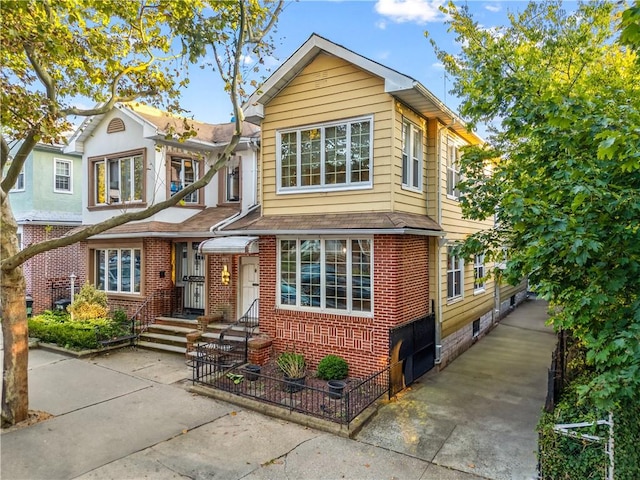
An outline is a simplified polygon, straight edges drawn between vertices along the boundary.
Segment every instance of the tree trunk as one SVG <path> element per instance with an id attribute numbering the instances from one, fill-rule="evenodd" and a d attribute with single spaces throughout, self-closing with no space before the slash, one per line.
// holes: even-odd
<path id="1" fill-rule="evenodd" d="M 13 425 L 28 418 L 28 328 L 25 299 L 26 287 L 22 266 L 6 271 L 0 272 L 0 313 L 4 348 L 3 365 L 1 422 L 3 427 Z M 17 238 L 17 225 L 9 204 L 8 196 L 3 195 L 1 206 L 1 227 L 0 231 L 1 241 L 0 258 L 8 258 L 16 254 L 19 248 Z"/>

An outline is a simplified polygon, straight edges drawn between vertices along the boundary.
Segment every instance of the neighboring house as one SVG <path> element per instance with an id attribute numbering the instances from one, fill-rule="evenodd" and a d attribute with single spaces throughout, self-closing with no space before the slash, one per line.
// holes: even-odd
<path id="1" fill-rule="evenodd" d="M 37 144 L 24 163 L 24 167 L 14 187 L 9 193 L 12 209 L 18 225 L 18 238 L 21 249 L 33 244 L 63 236 L 69 231 L 82 223 L 82 156 L 63 153 L 63 146 Z M 53 307 L 53 302 L 60 297 L 69 297 L 70 279 L 72 274 L 77 277 L 76 284 L 81 283 L 85 276 L 84 265 L 80 260 L 80 245 L 72 245 L 39 254 L 27 261 L 23 266 L 27 295 L 33 297 L 33 312 L 38 313 Z"/>
<path id="2" fill-rule="evenodd" d="M 216 230 L 217 236 L 228 235 L 238 243 L 243 236 L 259 237 L 259 331 L 273 340 L 274 353 L 289 349 L 304 353 L 312 367 L 329 352 L 346 357 L 353 375 L 368 375 L 397 360 L 403 360 L 406 385 L 436 364 L 446 364 L 490 327 L 494 319 L 494 282 L 483 278 L 489 266 L 480 255 L 472 265 L 454 257 L 449 243 L 492 224 L 462 219 L 457 183 L 460 179 L 458 162 L 462 146 L 481 142 L 450 109 L 417 81 L 314 34 L 248 99 L 245 117 L 261 127 L 260 209 Z"/>
<path id="3" fill-rule="evenodd" d="M 215 264 L 213 257 L 209 261 L 199 249 L 201 243 L 212 236 L 212 228 L 230 219 L 250 211 L 256 205 L 257 161 L 259 128 L 245 123 L 242 137 L 229 163 L 220 170 L 207 186 L 189 195 L 178 204 L 157 213 L 146 220 L 128 223 L 91 237 L 83 245 L 88 280 L 99 289 L 107 292 L 111 309 L 124 308 L 130 316 L 146 304 L 150 315 L 177 313 L 192 316 L 222 310 L 231 318 L 236 317 L 239 306 L 235 303 L 236 283 L 221 283 L 221 272 L 225 267 L 231 272 L 231 264 Z M 230 141 L 233 133 L 234 124 L 212 125 L 195 121 L 189 121 L 196 134 L 182 143 L 167 136 L 172 129 L 180 132 L 184 120 L 151 107 L 138 104 L 120 104 L 112 112 L 86 119 L 71 140 L 69 149 L 83 154 L 82 225 L 92 225 L 122 213 L 138 211 L 168 198 L 201 177 Z"/>

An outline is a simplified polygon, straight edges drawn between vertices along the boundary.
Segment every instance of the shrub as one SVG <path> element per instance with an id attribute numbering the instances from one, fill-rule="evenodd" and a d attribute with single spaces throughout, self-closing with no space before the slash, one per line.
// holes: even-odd
<path id="1" fill-rule="evenodd" d="M 304 355 L 291 352 L 283 352 L 278 357 L 276 361 L 277 364 L 286 377 L 291 378 L 301 378 L 305 376 L 306 372 L 306 364 Z"/>
<path id="2" fill-rule="evenodd" d="M 348 362 L 343 358 L 336 355 L 327 355 L 319 362 L 317 372 L 318 377 L 325 380 L 340 380 L 346 378 L 348 374 Z"/>
<path id="3" fill-rule="evenodd" d="M 99 348 L 98 340 L 104 338 L 110 338 L 119 336 L 125 333 L 121 325 L 111 319 L 103 318 L 87 320 L 80 322 L 71 320 L 68 314 L 62 314 L 51 312 L 46 312 L 42 315 L 28 319 L 29 336 L 37 338 L 42 342 L 53 343 L 63 347 L 75 350 Z"/>
<path id="4" fill-rule="evenodd" d="M 90 319 L 103 318 L 107 317 L 109 310 L 107 303 L 107 296 L 105 292 L 97 290 L 93 285 L 86 283 L 81 289 L 79 293 L 75 295 L 72 304 L 66 308 L 71 314 L 72 319 L 78 321 L 82 321 Z"/>

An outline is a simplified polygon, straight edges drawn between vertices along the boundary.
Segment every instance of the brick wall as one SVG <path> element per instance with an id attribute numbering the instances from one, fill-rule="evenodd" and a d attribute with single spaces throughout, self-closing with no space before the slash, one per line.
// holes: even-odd
<path id="1" fill-rule="evenodd" d="M 208 279 L 207 278 L 206 303 L 206 312 L 211 313 L 223 313 L 225 320 L 234 320 L 238 318 L 237 305 L 238 288 L 239 276 L 238 272 L 240 255 L 220 254 L 212 254 L 206 256 Z M 221 280 L 221 274 L 224 264 L 230 272 L 230 280 L 228 285 L 222 285 Z"/>
<path id="2" fill-rule="evenodd" d="M 295 311 L 276 307 L 277 272 L 276 267 L 276 237 L 264 237 L 260 238 L 260 331 L 273 339 L 274 354 L 287 350 L 295 350 L 306 355 L 308 364 L 315 369 L 320 359 L 328 354 L 339 354 L 348 361 L 351 375 L 364 376 L 379 370 L 388 364 L 389 348 L 389 329 L 400 324 L 429 314 L 428 253 L 428 238 L 412 236 L 378 235 L 374 237 L 374 316 L 370 317 Z"/>
<path id="3" fill-rule="evenodd" d="M 70 274 L 76 274 L 76 285 L 80 286 L 84 284 L 86 277 L 86 267 L 80 244 L 75 244 L 41 253 L 28 260 L 23 266 L 26 283 L 26 292 L 33 297 L 33 313 L 37 314 L 52 307 L 52 286 L 60 286 L 65 287 L 70 286 Z M 60 237 L 75 227 L 63 226 L 23 225 L 23 247 Z"/>

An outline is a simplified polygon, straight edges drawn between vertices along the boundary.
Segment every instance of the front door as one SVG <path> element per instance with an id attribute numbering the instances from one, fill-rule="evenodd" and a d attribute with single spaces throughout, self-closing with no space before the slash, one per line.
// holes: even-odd
<path id="1" fill-rule="evenodd" d="M 240 296 L 241 295 L 239 303 L 240 307 L 239 315 L 244 315 L 258 297 L 259 298 L 259 257 L 241 257 L 240 262 L 241 288 Z"/>
<path id="2" fill-rule="evenodd" d="M 178 242 L 175 244 L 176 252 L 176 285 L 183 288 L 183 309 L 196 313 L 203 312 L 205 299 L 205 267 L 204 256 L 198 252 L 198 247 L 200 242 Z"/>

